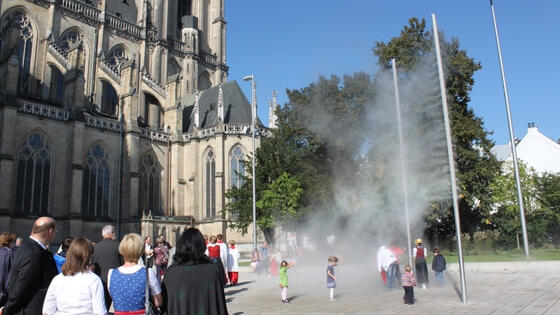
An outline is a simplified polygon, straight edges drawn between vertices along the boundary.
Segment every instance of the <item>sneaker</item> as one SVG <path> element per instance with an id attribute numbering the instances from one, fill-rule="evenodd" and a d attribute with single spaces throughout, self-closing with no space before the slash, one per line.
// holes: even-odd
<path id="1" fill-rule="evenodd" d="M 330 297 L 329 301 L 333 302 L 337 300 L 333 298 L 331 298 Z"/>
<path id="2" fill-rule="evenodd" d="M 425 290 L 426 288 L 426 284 L 422 284 L 422 289 Z"/>

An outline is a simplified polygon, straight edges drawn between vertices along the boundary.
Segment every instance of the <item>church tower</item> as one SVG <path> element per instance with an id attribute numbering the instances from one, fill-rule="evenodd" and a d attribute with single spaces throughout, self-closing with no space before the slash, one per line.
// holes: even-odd
<path id="1" fill-rule="evenodd" d="M 252 137 L 247 132 L 251 125 L 251 105 L 235 80 L 227 83 L 225 0 L 67 0 L 61 1 L 33 0 L 9 0 L 0 4 L 0 78 L 8 78 L 0 81 L 0 180 L 7 189 L 0 190 L 0 229 L 27 234 L 36 216 L 54 216 L 61 235 L 76 235 L 97 239 L 103 226 L 109 224 L 115 225 L 120 235 L 130 232 L 141 232 L 144 236 L 165 235 L 172 244 L 186 227 L 195 226 L 206 234 L 219 234 L 234 239 L 251 251 L 251 239 L 229 228 L 229 215 L 226 210 L 228 189 L 243 185 L 246 159 L 252 146 Z M 260 126 L 256 146 L 269 130 Z"/>

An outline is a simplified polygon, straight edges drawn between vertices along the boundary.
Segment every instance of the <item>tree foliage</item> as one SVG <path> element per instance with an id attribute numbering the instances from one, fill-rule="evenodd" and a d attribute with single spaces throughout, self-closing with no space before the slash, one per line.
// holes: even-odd
<path id="1" fill-rule="evenodd" d="M 257 203 L 262 215 L 258 218 L 259 226 L 263 229 L 272 229 L 278 226 L 284 226 L 289 225 L 295 222 L 300 214 L 299 209 L 300 198 L 303 191 L 299 182 L 285 172 L 270 184 L 267 189 L 262 192 L 262 197 Z"/>
<path id="2" fill-rule="evenodd" d="M 460 192 L 459 205 L 463 232 L 471 233 L 483 227 L 484 220 L 491 209 L 490 191 L 488 185 L 497 173 L 500 165 L 490 151 L 494 144 L 489 138 L 490 133 L 485 129 L 482 118 L 478 117 L 469 106 L 470 99 L 469 95 L 474 84 L 473 74 L 481 68 L 480 64 L 468 56 L 466 50 L 461 50 L 457 39 L 446 41 L 444 36 L 440 36 L 445 74 L 450 117 L 458 181 Z M 426 23 L 424 19 L 411 18 L 407 26 L 403 28 L 399 37 L 392 38 L 387 43 L 377 42 L 373 52 L 379 59 L 378 64 L 385 68 L 389 68 L 391 59 L 396 58 L 400 70 L 406 72 L 412 70 L 417 63 L 428 57 L 433 58 L 433 34 L 426 29 Z M 439 226 L 438 233 L 454 233 L 452 217 L 453 214 L 449 207 L 450 203 L 443 203 L 433 207 L 426 217 L 429 218 L 427 230 L 432 233 Z M 436 218 L 446 223 L 444 225 L 434 220 Z"/>

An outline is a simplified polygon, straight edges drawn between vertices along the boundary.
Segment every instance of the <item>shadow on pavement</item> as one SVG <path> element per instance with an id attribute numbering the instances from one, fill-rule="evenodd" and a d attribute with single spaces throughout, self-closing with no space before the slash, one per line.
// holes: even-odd
<path id="1" fill-rule="evenodd" d="M 249 284 L 255 282 L 255 280 L 250 281 L 239 282 L 234 286 L 239 286 Z"/>
<path id="2" fill-rule="evenodd" d="M 460 290 L 456 281 L 454 278 L 450 277 L 449 273 L 446 270 L 444 273 L 445 279 L 449 280 L 449 281 L 452 285 L 457 296 L 460 300 L 462 299 L 461 290 Z"/>
<path id="3" fill-rule="evenodd" d="M 301 295 L 295 295 L 288 298 L 289 301 L 297 300 L 299 298 L 303 296 L 304 295 L 299 294 Z"/>
<path id="4" fill-rule="evenodd" d="M 247 288 L 239 288 L 241 289 L 237 289 L 227 290 L 229 291 L 225 292 L 225 296 L 234 295 L 244 291 L 246 291 L 249 289 Z"/>

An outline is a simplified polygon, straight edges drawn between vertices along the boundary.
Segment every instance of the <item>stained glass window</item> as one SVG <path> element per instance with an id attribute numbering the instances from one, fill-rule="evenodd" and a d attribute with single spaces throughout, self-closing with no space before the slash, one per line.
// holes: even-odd
<path id="1" fill-rule="evenodd" d="M 142 216 L 143 212 L 151 211 L 153 215 L 161 215 L 161 192 L 160 185 L 161 181 L 160 172 L 157 161 L 153 153 L 147 153 L 142 156 L 139 169 L 140 178 L 139 183 L 139 216 Z"/>
<path id="2" fill-rule="evenodd" d="M 240 146 L 236 146 L 232 151 L 230 159 L 230 172 L 231 170 L 230 179 L 230 187 L 236 187 L 238 188 L 242 186 L 244 182 L 243 177 L 245 174 L 245 167 L 243 161 L 243 150 Z"/>
<path id="3" fill-rule="evenodd" d="M 44 137 L 37 133 L 35 133 L 26 138 L 20 149 L 18 155 L 17 165 L 16 194 L 15 211 L 20 214 L 41 215 L 47 215 L 49 208 L 49 192 L 51 168 L 51 154 L 47 143 Z"/>
<path id="4" fill-rule="evenodd" d="M 208 150 L 205 157 L 205 179 L 206 187 L 205 194 L 206 198 L 205 210 L 205 214 L 207 218 L 212 218 L 216 216 L 215 199 L 215 163 L 214 154 L 212 150 Z"/>
<path id="5" fill-rule="evenodd" d="M 110 217 L 110 198 L 111 194 L 110 187 L 110 171 L 109 158 L 104 149 L 101 145 L 96 144 L 88 152 L 85 159 L 83 174 L 82 199 L 82 213 L 85 217 L 90 218 L 99 217 L 106 218 Z"/>
<path id="6" fill-rule="evenodd" d="M 29 83 L 31 67 L 31 62 L 33 39 L 33 29 L 29 17 L 22 11 L 17 10 L 10 13 L 3 21 L 1 28 L 7 32 L 8 29 L 15 29 L 18 34 L 17 52 L 19 68 L 18 87 L 18 93 L 25 93 L 29 87 Z"/>

